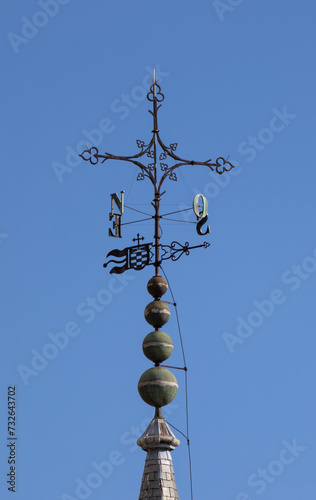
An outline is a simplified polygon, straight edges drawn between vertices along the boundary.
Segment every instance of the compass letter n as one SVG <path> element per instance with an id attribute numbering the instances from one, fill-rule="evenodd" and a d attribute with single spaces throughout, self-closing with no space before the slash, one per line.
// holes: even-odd
<path id="1" fill-rule="evenodd" d="M 115 216 L 115 220 L 113 222 L 113 228 L 112 228 L 115 232 L 114 234 L 110 228 L 109 231 L 109 236 L 114 237 L 121 237 L 121 216 L 123 215 L 124 211 L 124 192 L 126 191 L 121 191 L 121 200 L 116 192 L 110 195 L 111 197 L 111 211 L 109 214 L 109 218 L 110 222 Z M 116 206 L 120 213 L 121 214 L 118 214 L 114 213 L 114 202 Z"/>

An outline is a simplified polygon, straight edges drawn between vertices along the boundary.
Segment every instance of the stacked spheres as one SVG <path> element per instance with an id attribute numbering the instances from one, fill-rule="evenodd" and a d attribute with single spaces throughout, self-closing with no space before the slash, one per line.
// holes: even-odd
<path id="1" fill-rule="evenodd" d="M 175 398 L 178 390 L 178 384 L 174 375 L 166 368 L 159 366 L 158 367 L 154 367 L 144 372 L 139 381 L 138 388 L 140 395 L 145 402 L 151 406 L 160 407 L 167 405 Z"/>
<path id="2" fill-rule="evenodd" d="M 165 279 L 159 276 L 155 276 L 149 280 L 147 285 L 147 289 L 150 294 L 155 298 L 159 298 L 166 293 L 168 287 L 167 283 Z"/>
<path id="3" fill-rule="evenodd" d="M 143 351 L 146 357 L 155 363 L 155 367 L 151 368 L 144 372 L 139 381 L 138 386 L 138 390 L 141 397 L 147 404 L 156 407 L 161 407 L 170 403 L 176 396 L 178 389 L 178 384 L 174 375 L 166 368 L 159 366 L 161 362 L 165 361 L 171 355 L 173 348 L 172 340 L 168 334 L 159 329 L 167 323 L 170 317 L 170 310 L 167 304 L 160 300 L 162 295 L 166 293 L 168 286 L 166 280 L 160 276 L 155 276 L 148 281 L 147 288 L 148 292 L 153 296 L 154 300 L 147 305 L 145 309 L 145 320 L 156 329 L 149 333 L 145 338 L 143 342 Z"/>
<path id="4" fill-rule="evenodd" d="M 172 352 L 173 348 L 173 344 L 171 339 L 169 335 L 162 331 L 153 331 L 148 334 L 145 338 L 142 345 L 143 351 L 147 358 L 155 363 L 160 363 L 164 361 L 169 358 Z"/>
<path id="5" fill-rule="evenodd" d="M 160 300 L 154 300 L 146 306 L 144 314 L 145 318 L 148 323 L 156 328 L 160 328 L 167 323 L 170 317 L 170 310 L 166 303 Z"/>

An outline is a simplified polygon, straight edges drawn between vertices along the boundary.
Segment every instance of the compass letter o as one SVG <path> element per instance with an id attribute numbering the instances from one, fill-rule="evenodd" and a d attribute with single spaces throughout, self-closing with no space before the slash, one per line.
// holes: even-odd
<path id="1" fill-rule="evenodd" d="M 197 218 L 198 222 L 196 228 L 198 234 L 201 235 L 205 235 L 211 232 L 210 230 L 210 226 L 208 225 L 205 232 L 203 233 L 201 227 L 207 222 L 208 218 L 208 204 L 207 200 L 205 196 L 201 194 L 198 194 L 194 197 L 193 202 L 193 210 Z M 199 205 L 200 202 L 200 198 L 202 207 L 201 211 Z"/>

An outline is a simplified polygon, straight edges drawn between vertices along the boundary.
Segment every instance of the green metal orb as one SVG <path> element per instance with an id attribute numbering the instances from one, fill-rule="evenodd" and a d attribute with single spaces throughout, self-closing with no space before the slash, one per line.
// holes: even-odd
<path id="1" fill-rule="evenodd" d="M 167 369 L 163 367 L 153 367 L 143 373 L 143 374 L 140 378 L 138 385 L 138 390 L 141 397 L 148 405 L 156 407 L 161 407 L 171 403 L 177 394 L 178 388 L 178 384 L 174 375 Z"/>
<path id="2" fill-rule="evenodd" d="M 167 323 L 170 317 L 170 310 L 168 306 L 165 302 L 159 300 L 155 300 L 146 306 L 144 314 L 145 318 L 148 323 L 156 328 L 160 328 Z"/>
<path id="3" fill-rule="evenodd" d="M 145 338 L 142 345 L 143 351 L 147 358 L 155 363 L 160 363 L 164 361 L 169 358 L 172 352 L 173 348 L 173 344 L 171 339 L 169 335 L 162 331 L 153 331 L 148 334 Z"/>
<path id="4" fill-rule="evenodd" d="M 166 293 L 167 289 L 168 289 L 168 285 L 166 281 L 163 277 L 159 276 L 154 276 L 148 281 L 147 288 L 148 292 L 155 298 L 159 298 Z"/>

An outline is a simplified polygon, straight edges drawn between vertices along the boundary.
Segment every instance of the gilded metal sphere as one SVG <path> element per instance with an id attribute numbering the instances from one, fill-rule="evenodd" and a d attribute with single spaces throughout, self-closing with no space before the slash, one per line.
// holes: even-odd
<path id="1" fill-rule="evenodd" d="M 166 293 L 167 289 L 168 289 L 168 285 L 166 281 L 163 277 L 159 276 L 154 276 L 148 281 L 147 288 L 148 292 L 155 298 L 159 298 Z"/>
<path id="2" fill-rule="evenodd" d="M 167 323 L 170 317 L 170 310 L 168 306 L 165 302 L 158 300 L 154 300 L 146 306 L 144 314 L 145 318 L 148 323 L 156 328 L 160 328 Z"/>
<path id="3" fill-rule="evenodd" d="M 141 397 L 148 405 L 156 407 L 161 407 L 170 403 L 176 396 L 178 389 L 178 384 L 174 375 L 167 369 L 163 367 L 153 367 L 143 373 L 143 374 L 140 378 L 138 385 L 138 390 Z"/>
<path id="4" fill-rule="evenodd" d="M 172 352 L 173 348 L 173 344 L 171 339 L 169 335 L 162 331 L 153 331 L 148 334 L 145 338 L 142 345 L 143 351 L 147 358 L 155 363 L 160 363 L 164 361 L 169 358 Z"/>

